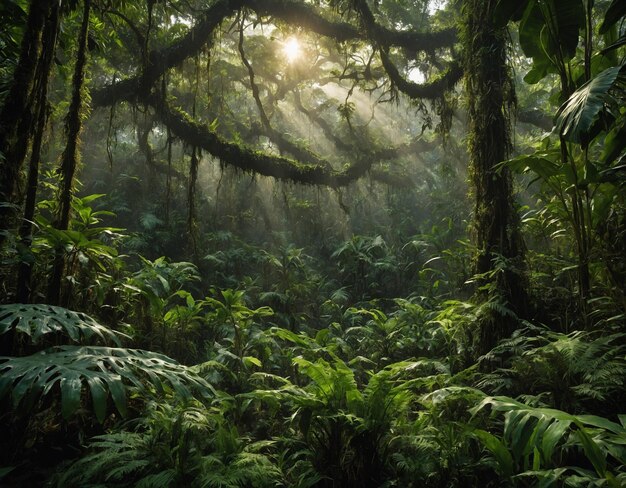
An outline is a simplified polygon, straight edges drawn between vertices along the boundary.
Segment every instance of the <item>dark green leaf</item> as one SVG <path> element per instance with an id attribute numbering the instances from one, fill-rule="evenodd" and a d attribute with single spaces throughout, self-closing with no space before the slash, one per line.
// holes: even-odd
<path id="1" fill-rule="evenodd" d="M 555 61 L 560 59 L 559 63 L 563 63 L 575 56 L 579 40 L 579 31 L 584 26 L 585 16 L 582 0 L 533 0 L 528 4 L 520 22 L 519 33 L 520 45 L 526 56 L 533 58 L 534 67 L 527 76 L 529 83 L 536 83 L 548 73 L 557 71 Z"/>
<path id="2" fill-rule="evenodd" d="M 62 399 L 62 414 L 65 419 L 69 419 L 80 405 L 81 392 L 82 386 L 80 375 L 77 371 L 69 371 L 62 377 L 60 382 Z"/>
<path id="3" fill-rule="evenodd" d="M 193 390 L 204 396 L 214 393 L 211 386 L 187 368 L 160 354 L 140 350 L 100 347 L 62 346 L 29 356 L 16 358 L 0 357 L 0 398 L 11 394 L 15 408 L 26 406 L 39 397 L 54 394 L 56 385 L 60 382 L 63 415 L 67 418 L 75 412 L 80 403 L 81 395 L 85 385 L 92 398 L 96 418 L 101 421 L 105 418 L 107 390 L 120 414 L 126 416 L 126 390 L 132 387 L 144 395 L 150 395 L 153 389 L 165 394 L 165 388 L 170 388 L 181 396 L 188 397 Z"/>
<path id="4" fill-rule="evenodd" d="M 604 141 L 604 146 L 601 158 L 604 163 L 610 164 L 614 161 L 623 153 L 626 148 L 626 116 L 618 124 L 610 130 Z"/>
<path id="5" fill-rule="evenodd" d="M 85 344 L 95 343 L 120 345 L 120 337 L 127 337 L 100 324 L 84 313 L 76 312 L 60 307 L 42 304 L 11 304 L 0 306 L 0 335 L 12 329 L 29 337 L 31 344 L 40 344 L 48 334 L 57 333 L 65 334 L 72 342 Z"/>
<path id="6" fill-rule="evenodd" d="M 614 25 L 623 18 L 626 14 L 626 2 L 623 0 L 613 0 L 608 9 L 606 13 L 602 24 L 599 31 L 601 35 L 606 32 L 610 27 Z"/>
<path id="7" fill-rule="evenodd" d="M 556 120 L 556 131 L 568 141 L 586 145 L 589 141 L 590 130 L 600 111 L 604 109 L 609 97 L 608 93 L 615 83 L 623 66 L 617 66 L 605 70 L 578 89 L 560 108 Z"/>
<path id="8" fill-rule="evenodd" d="M 607 465 L 606 463 L 606 459 L 600 448 L 586 430 L 580 425 L 577 434 L 578 438 L 580 439 L 587 457 L 594 467 L 597 473 L 603 478 L 605 477 Z"/>
<path id="9" fill-rule="evenodd" d="M 510 477 L 513 473 L 513 459 L 509 451 L 500 439 L 490 433 L 479 429 L 477 429 L 472 432 L 481 442 L 494 456 L 498 464 L 501 476 Z"/>

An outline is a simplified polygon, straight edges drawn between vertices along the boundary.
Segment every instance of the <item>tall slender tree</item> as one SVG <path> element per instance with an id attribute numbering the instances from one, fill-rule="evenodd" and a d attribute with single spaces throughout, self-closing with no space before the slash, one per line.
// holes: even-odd
<path id="1" fill-rule="evenodd" d="M 62 157 L 60 169 L 61 180 L 59 200 L 59 212 L 56 227 L 61 230 L 67 230 L 69 227 L 74 178 L 79 159 L 79 137 L 82 127 L 81 117 L 84 107 L 85 91 L 85 73 L 87 61 L 87 48 L 89 28 L 89 19 L 91 8 L 91 0 L 84 0 L 83 5 L 82 21 L 79 36 L 75 67 L 72 80 L 72 93 L 66 121 L 66 145 Z M 48 294 L 48 301 L 53 304 L 59 303 L 63 273 L 65 265 L 64 249 L 57 249 L 55 260 L 50 280 Z"/>
<path id="2" fill-rule="evenodd" d="M 42 40 L 45 49 L 38 64 L 35 80 L 35 90 L 36 94 L 35 107 L 35 124 L 29 164 L 23 217 L 19 230 L 20 242 L 26 248 L 30 248 L 32 237 L 32 232 L 39 179 L 39 171 L 41 152 L 49 109 L 48 104 L 48 84 L 58 35 L 60 16 L 60 5 L 56 4 L 51 10 L 50 18 L 45 27 Z M 17 288 L 17 302 L 29 302 L 30 294 L 30 283 L 33 263 L 29 260 L 23 260 L 19 266 Z"/>

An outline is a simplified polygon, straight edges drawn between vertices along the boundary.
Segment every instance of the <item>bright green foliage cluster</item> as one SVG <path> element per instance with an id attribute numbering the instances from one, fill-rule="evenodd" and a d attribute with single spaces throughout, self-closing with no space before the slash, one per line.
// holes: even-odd
<path id="1" fill-rule="evenodd" d="M 458 361 L 465 339 L 447 327 L 450 319 L 478 312 L 468 304 L 451 302 L 438 309 L 428 309 L 406 300 L 399 300 L 388 314 L 377 308 L 346 308 L 343 323 L 319 329 L 315 335 L 262 325 L 273 316 L 267 307 L 253 309 L 245 305 L 243 291 L 223 290 L 218 298 L 195 301 L 187 292 L 176 295 L 186 299 L 185 304 L 172 306 L 162 327 L 175 320 L 190 324 L 186 311 L 198 305 L 198 327 L 211 327 L 215 345 L 206 352 L 212 359 L 190 369 L 162 355 L 141 350 L 91 346 L 57 346 L 29 356 L 1 358 L 0 400 L 20 408 L 11 415 L 29 417 L 47 404 L 67 423 L 79 418 L 84 426 L 91 416 L 107 429 L 88 442 L 85 454 L 55 477 L 58 486 L 349 486 L 383 486 L 391 482 L 407 486 L 419 479 L 420 486 L 529 486 L 550 486 L 561 481 L 572 487 L 600 483 L 622 486 L 626 435 L 623 416 L 611 420 L 622 405 L 625 363 L 622 334 L 604 336 L 581 332 L 556 333 L 528 325 L 515 337 L 502 343 L 478 364 L 503 364 L 489 374 L 479 373 L 475 366 L 462 370 Z M 32 309 L 29 332 L 43 337 L 52 324 L 62 324 L 69 340 L 81 329 L 84 337 L 109 338 L 92 318 L 60 308 L 21 305 L 3 307 L 3 315 L 16 331 L 22 321 L 10 318 L 17 312 Z M 522 400 L 488 394 L 519 395 Z M 179 334 L 195 334 L 191 329 L 179 329 Z M 598 411 L 605 417 L 583 412 Z M 566 413 L 571 407 L 582 413 Z"/>
<path id="2" fill-rule="evenodd" d="M 407 73 L 419 74 L 438 49 L 401 62 L 402 48 L 365 45 L 356 37 L 338 52 L 330 39 L 318 40 L 319 61 L 306 81 L 298 82 L 299 65 L 284 68 L 250 10 L 210 39 L 211 57 L 199 52 L 162 76 L 168 99 L 194 115 L 184 119 L 197 129 L 209 121 L 207 133 L 266 151 L 276 136 L 309 156 L 394 154 L 371 170 L 381 179 L 332 190 L 279 184 L 222 166 L 211 169 L 205 153 L 196 182 L 186 171 L 200 150 L 175 141 L 170 129 L 159 123 L 155 110 L 124 103 L 92 119 L 84 137 L 98 163 L 86 164 L 84 195 L 72 197 L 72 217 L 66 230 L 57 229 L 59 178 L 54 172 L 42 173 L 31 238 L 0 229 L 0 382 L 0 484 L 8 486 L 109 487 L 282 487 L 309 488 L 626 487 L 626 207 L 624 187 L 626 137 L 624 1 L 499 0 L 496 23 L 511 28 L 511 56 L 519 69 L 518 101 L 546 111 L 555 130 L 543 135 L 519 123 L 514 158 L 499 164 L 522 176 L 522 227 L 528 244 L 526 265 L 493 253 L 488 271 L 476 275 L 465 198 L 464 131 L 452 124 L 444 149 L 386 148 L 386 124 L 414 136 L 432 125 L 428 110 L 462 118 L 447 95 L 430 106 L 397 102 L 405 115 L 369 120 L 361 98 L 382 93 L 376 52 L 384 50 Z M 94 2 L 107 13 L 91 18 L 94 78 L 119 81 L 112 67 L 129 69 L 118 48 L 132 44 L 114 32 L 125 32 L 146 53 L 188 38 L 193 18 L 182 7 L 208 8 L 203 1 Z M 429 10 L 429 1 L 370 2 L 386 25 L 419 24 Z M 275 131 L 260 126 L 257 103 L 238 84 L 250 78 L 236 52 L 237 28 L 246 39 L 258 87 Z M 530 301 L 523 317 L 502 300 L 502 275 L 528 276 Z M 0 100 L 9 68 L 17 58 L 19 28 L 0 33 Z M 495 317 L 494 327 L 513 332 L 482 356 L 480 322 Z M 352 19 L 369 2 L 333 0 L 328 19 Z M 60 259 L 64 265 L 58 305 L 46 305 L 48 277 Z M 30 270 L 28 303 L 17 303 L 14 279 L 27 266 Z M 13 0 L 0 7 L 0 20 L 24 17 L 26 2 Z M 338 98 L 325 93 L 320 74 L 345 78 Z M 301 105 L 298 132 L 280 136 L 296 101 Z M 307 149 L 324 131 L 329 142 L 318 155 Z M 328 63 L 338 67 L 337 53 L 346 57 L 343 74 L 321 69 Z M 451 8 L 428 17 L 445 24 Z M 135 68 L 150 67 L 144 56 Z M 390 187 L 379 183 L 395 175 Z M 78 22 L 77 12 L 63 21 Z M 172 18 L 170 5 L 182 9 Z"/>

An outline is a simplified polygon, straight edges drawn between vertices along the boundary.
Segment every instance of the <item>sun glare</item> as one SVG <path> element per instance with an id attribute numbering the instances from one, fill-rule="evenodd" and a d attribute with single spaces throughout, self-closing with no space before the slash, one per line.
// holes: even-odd
<path id="1" fill-rule="evenodd" d="M 295 62 L 301 55 L 301 49 L 299 41 L 295 38 L 290 38 L 283 44 L 283 51 L 286 57 L 288 62 L 291 63 Z"/>

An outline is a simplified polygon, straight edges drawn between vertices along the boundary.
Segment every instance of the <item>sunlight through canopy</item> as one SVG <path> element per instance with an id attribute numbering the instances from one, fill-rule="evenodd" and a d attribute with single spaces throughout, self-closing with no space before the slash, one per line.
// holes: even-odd
<path id="1" fill-rule="evenodd" d="M 301 57 L 302 53 L 300 43 L 297 38 L 291 37 L 284 42 L 283 47 L 283 52 L 288 62 L 292 63 L 296 61 Z"/>

